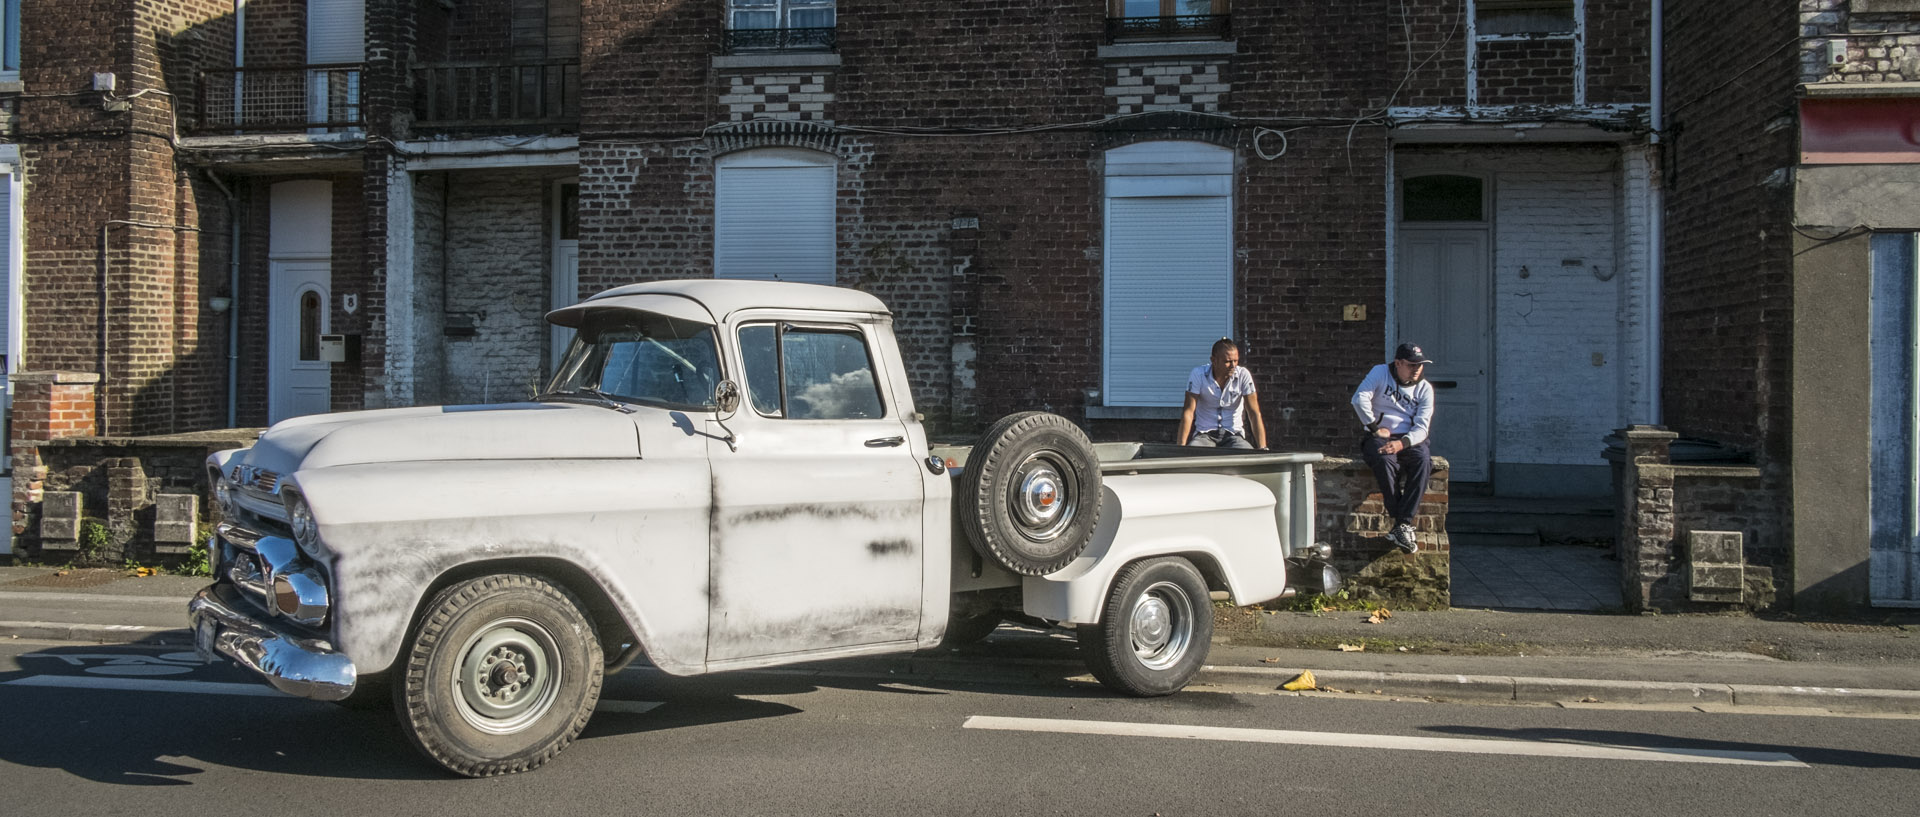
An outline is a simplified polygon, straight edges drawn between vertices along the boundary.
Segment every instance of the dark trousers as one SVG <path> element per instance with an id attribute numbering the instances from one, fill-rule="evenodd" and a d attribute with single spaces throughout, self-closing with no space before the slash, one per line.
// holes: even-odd
<path id="1" fill-rule="evenodd" d="M 1412 524 L 1425 491 L 1431 471 L 1431 460 L 1427 442 L 1405 448 L 1393 455 L 1382 454 L 1379 449 L 1391 440 L 1369 435 L 1362 440 L 1363 457 L 1375 476 L 1387 512 L 1397 524 Z"/>

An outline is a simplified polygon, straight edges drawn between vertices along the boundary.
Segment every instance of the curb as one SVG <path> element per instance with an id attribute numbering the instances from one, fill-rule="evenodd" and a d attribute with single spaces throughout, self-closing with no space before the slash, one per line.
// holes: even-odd
<path id="1" fill-rule="evenodd" d="M 1369 693 L 1447 701 L 1544 704 L 1616 704 L 1815 709 L 1838 713 L 1920 715 L 1920 690 L 1665 682 L 1514 676 L 1405 673 L 1370 671 L 1328 670 L 1314 672 L 1321 692 Z M 828 665 L 806 664 L 763 671 L 834 677 L 854 677 L 971 682 L 1042 682 L 1087 674 L 1078 662 L 1025 658 L 1013 658 L 983 662 L 910 654 L 890 658 L 848 659 Z M 102 644 L 192 644 L 191 631 L 181 628 L 0 620 L 0 637 Z M 1280 686 L 1300 674 L 1300 669 L 1206 665 L 1195 678 L 1193 684 Z"/>
<path id="2" fill-rule="evenodd" d="M 1920 715 L 1920 690 L 1634 681 L 1514 676 L 1484 676 L 1328 670 L 1314 672 L 1321 692 L 1375 692 L 1385 695 L 1428 698 L 1438 701 L 1480 701 L 1573 704 L 1581 703 L 1818 709 L 1839 713 Z M 1301 670 L 1275 668 L 1206 666 L 1196 681 L 1245 683 L 1255 679 L 1278 686 L 1298 676 Z"/>

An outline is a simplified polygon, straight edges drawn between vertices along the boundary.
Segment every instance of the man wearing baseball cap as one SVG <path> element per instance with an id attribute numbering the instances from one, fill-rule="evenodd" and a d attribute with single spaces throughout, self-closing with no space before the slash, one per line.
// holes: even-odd
<path id="1" fill-rule="evenodd" d="M 1417 550 L 1413 522 L 1432 470 L 1427 438 L 1434 409 L 1434 387 L 1423 378 L 1424 366 L 1432 361 L 1418 344 L 1401 343 L 1389 363 L 1374 366 L 1352 396 L 1351 403 L 1367 433 L 1362 439 L 1362 455 L 1376 478 L 1386 510 L 1395 523 L 1388 537 L 1397 548 L 1410 554 Z"/>

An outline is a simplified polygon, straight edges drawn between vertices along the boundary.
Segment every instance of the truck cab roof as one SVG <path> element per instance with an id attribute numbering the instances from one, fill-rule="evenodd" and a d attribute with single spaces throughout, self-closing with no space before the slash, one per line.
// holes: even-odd
<path id="1" fill-rule="evenodd" d="M 703 308 L 714 322 L 722 321 L 733 312 L 744 309 L 769 307 L 880 314 L 891 314 L 885 304 L 870 294 L 846 288 L 789 282 L 707 279 L 680 279 L 626 285 L 601 292 L 578 304 L 549 312 L 548 321 L 561 326 L 578 327 L 589 310 L 608 307 L 645 309 L 675 313 L 680 311 L 667 306 L 676 300 L 691 301 L 683 306 Z"/>

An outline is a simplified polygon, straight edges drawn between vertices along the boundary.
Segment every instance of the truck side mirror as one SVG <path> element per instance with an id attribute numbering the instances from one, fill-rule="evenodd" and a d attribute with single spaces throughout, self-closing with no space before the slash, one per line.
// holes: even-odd
<path id="1" fill-rule="evenodd" d="M 715 388 L 714 399 L 716 404 L 723 416 L 730 416 L 738 410 L 741 398 L 740 388 L 735 381 L 729 379 L 721 381 Z"/>

